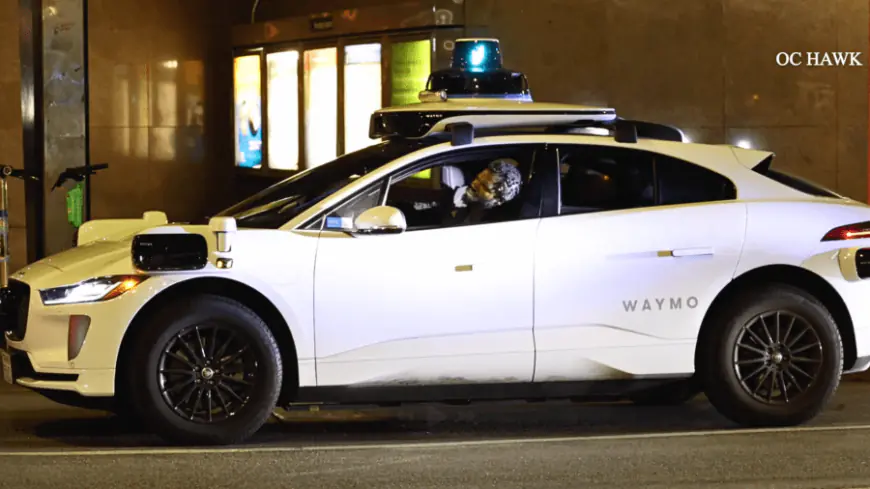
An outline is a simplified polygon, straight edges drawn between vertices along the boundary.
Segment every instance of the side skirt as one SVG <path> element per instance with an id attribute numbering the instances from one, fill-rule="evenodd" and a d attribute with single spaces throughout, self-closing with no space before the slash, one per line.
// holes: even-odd
<path id="1" fill-rule="evenodd" d="M 670 378 L 566 382 L 479 384 L 400 385 L 350 386 L 308 387 L 299 389 L 295 401 L 287 407 L 313 404 L 368 405 L 393 406 L 403 404 L 429 403 L 466 404 L 471 402 L 521 400 L 536 402 L 567 399 L 586 402 L 619 400 L 635 393 L 687 380 L 691 377 L 675 377 Z"/>

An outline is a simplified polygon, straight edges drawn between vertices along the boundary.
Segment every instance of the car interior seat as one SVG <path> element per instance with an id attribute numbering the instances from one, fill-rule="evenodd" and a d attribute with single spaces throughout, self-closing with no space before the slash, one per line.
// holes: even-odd
<path id="1" fill-rule="evenodd" d="M 461 169 L 455 166 L 447 165 L 441 167 L 441 182 L 444 186 L 454 190 L 464 185 L 466 181 L 465 176 Z"/>

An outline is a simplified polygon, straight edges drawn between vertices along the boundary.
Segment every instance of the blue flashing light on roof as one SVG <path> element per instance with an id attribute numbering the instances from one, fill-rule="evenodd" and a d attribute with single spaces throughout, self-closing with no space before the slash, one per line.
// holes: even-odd
<path id="1" fill-rule="evenodd" d="M 527 79 L 523 73 L 504 68 L 499 41 L 495 39 L 459 39 L 455 43 L 451 65 L 451 68 L 434 72 L 429 77 L 426 90 L 419 97 L 422 102 L 475 98 L 509 100 L 532 102 L 531 93 Z"/>
<path id="2" fill-rule="evenodd" d="M 460 39 L 455 42 L 451 67 L 455 70 L 466 70 L 474 72 L 482 72 L 499 70 L 503 68 L 499 41 L 494 39 Z"/>

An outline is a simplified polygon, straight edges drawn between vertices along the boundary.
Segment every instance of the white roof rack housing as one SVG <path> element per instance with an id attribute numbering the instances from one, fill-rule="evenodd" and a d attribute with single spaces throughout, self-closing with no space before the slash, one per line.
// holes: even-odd
<path id="1" fill-rule="evenodd" d="M 588 128 L 604 128 L 612 131 L 617 140 L 628 143 L 635 142 L 640 137 L 678 141 L 685 141 L 684 135 L 679 129 L 661 124 L 620 119 L 613 108 L 608 108 L 552 103 L 525 102 L 491 99 L 467 99 L 420 103 L 382 109 L 374 113 L 371 119 L 370 135 L 373 139 L 384 138 L 422 138 L 452 133 L 455 144 L 469 144 L 473 139 L 475 129 L 504 129 L 528 127 L 547 127 L 555 131 Z"/>

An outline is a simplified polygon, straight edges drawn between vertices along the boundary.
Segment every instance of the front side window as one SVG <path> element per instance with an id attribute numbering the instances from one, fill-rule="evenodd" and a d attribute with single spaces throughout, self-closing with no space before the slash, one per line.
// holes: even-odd
<path id="1" fill-rule="evenodd" d="M 305 227 L 305 229 L 312 230 L 320 230 L 347 231 L 355 229 L 355 221 L 358 216 L 365 211 L 379 205 L 382 192 L 382 184 L 376 184 L 350 199 L 350 200 L 340 205 L 334 210 Z"/>
<path id="2" fill-rule="evenodd" d="M 438 142 L 433 140 L 418 140 L 416 141 L 391 141 L 371 146 L 359 151 L 345 155 L 331 162 L 301 172 L 258 193 L 251 197 L 221 212 L 218 216 L 235 217 L 239 227 L 248 228 L 277 229 L 332 194 L 359 178 L 400 157 Z"/>
<path id="3" fill-rule="evenodd" d="M 543 158 L 543 151 L 538 145 L 517 145 L 464 151 L 442 157 L 437 162 L 414 170 L 391 181 L 386 198 L 386 205 L 397 208 L 405 215 L 408 231 L 501 222 L 538 217 L 540 192 L 535 170 L 537 161 Z M 417 178 L 424 173 L 431 175 L 430 180 Z"/>

